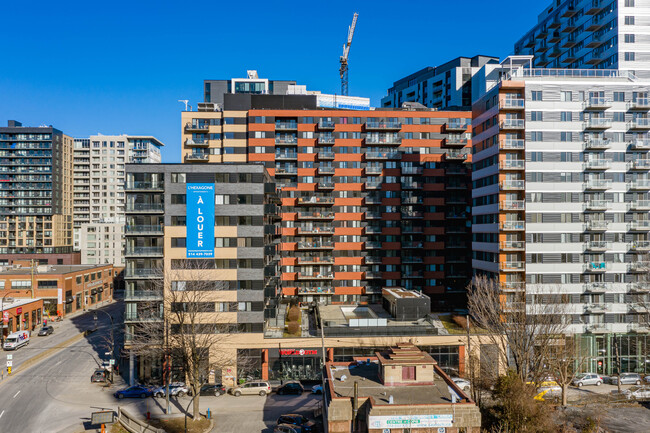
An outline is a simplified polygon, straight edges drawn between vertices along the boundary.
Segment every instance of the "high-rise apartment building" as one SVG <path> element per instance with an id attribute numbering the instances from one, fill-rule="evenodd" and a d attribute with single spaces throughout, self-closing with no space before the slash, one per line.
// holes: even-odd
<path id="1" fill-rule="evenodd" d="M 282 190 L 282 283 L 284 296 L 299 297 L 302 301 L 337 302 L 376 302 L 381 299 L 382 287 L 399 287 L 421 291 L 433 297 L 437 308 L 449 307 L 462 298 L 469 278 L 469 179 L 470 113 L 457 111 L 383 109 L 366 112 L 353 110 L 327 110 L 317 107 L 315 95 L 270 96 L 266 95 L 225 95 L 224 111 L 183 112 L 183 160 L 189 163 L 244 161 L 264 163 Z"/>
<path id="2" fill-rule="evenodd" d="M 99 134 L 86 138 L 74 140 L 74 248 L 81 253 L 81 261 L 85 264 L 112 264 L 118 267 L 124 267 L 124 228 L 125 216 L 124 211 L 125 195 L 124 188 L 126 163 L 161 163 L 160 147 L 164 145 L 154 137 L 121 135 L 107 136 Z"/>
<path id="3" fill-rule="evenodd" d="M 534 55 L 533 66 L 537 68 L 604 69 L 616 69 L 632 71 L 637 77 L 650 78 L 650 35 L 647 30 L 650 20 L 650 0 L 555 0 L 538 16 L 538 23 L 516 43 L 514 53 L 518 55 Z"/>
<path id="4" fill-rule="evenodd" d="M 580 334 L 592 355 L 585 370 L 612 373 L 615 369 L 614 354 L 617 343 L 625 363 L 621 368 L 626 371 L 644 367 L 646 341 L 649 337 L 646 275 L 649 269 L 647 255 L 650 250 L 650 113 L 649 83 L 626 71 L 610 70 L 597 71 L 577 70 L 562 76 L 546 74 L 547 70 L 518 67 L 531 59 L 505 59 L 497 73 L 503 78 L 485 91 L 473 106 L 473 178 L 472 205 L 473 271 L 498 278 L 507 300 L 512 303 L 525 302 L 534 313 L 532 305 L 554 302 L 559 294 L 567 310 L 565 316 L 568 332 Z M 495 70 L 481 74 L 491 76 Z"/>
<path id="5" fill-rule="evenodd" d="M 470 58 L 460 57 L 436 67 L 427 67 L 394 82 L 392 87 L 388 89 L 387 95 L 381 101 L 381 106 L 385 108 L 401 108 L 404 102 L 416 102 L 429 108 L 446 109 L 463 107 L 467 109 L 472 105 L 472 76 L 486 64 L 499 64 L 499 57 L 479 56 Z"/>
<path id="6" fill-rule="evenodd" d="M 57 262 L 69 264 L 73 245 L 73 173 L 73 139 L 51 126 L 23 127 L 20 122 L 9 121 L 7 127 L 0 127 L 0 262 L 9 263 L 18 257 L 30 259 L 47 260 L 46 255 L 57 255 Z"/>

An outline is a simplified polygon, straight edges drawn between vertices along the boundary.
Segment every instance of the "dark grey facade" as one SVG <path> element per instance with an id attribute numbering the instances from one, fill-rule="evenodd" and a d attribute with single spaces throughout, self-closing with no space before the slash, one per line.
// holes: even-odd
<path id="1" fill-rule="evenodd" d="M 267 80 L 259 79 L 259 82 L 265 82 L 263 87 L 255 88 L 233 88 L 233 80 L 204 80 L 204 102 L 209 103 L 215 103 L 221 105 L 224 103 L 224 94 L 251 94 L 286 95 L 289 85 L 296 85 L 296 81 L 282 80 Z M 265 86 L 268 81 L 268 88 Z M 236 85 L 238 80 L 234 80 Z"/>

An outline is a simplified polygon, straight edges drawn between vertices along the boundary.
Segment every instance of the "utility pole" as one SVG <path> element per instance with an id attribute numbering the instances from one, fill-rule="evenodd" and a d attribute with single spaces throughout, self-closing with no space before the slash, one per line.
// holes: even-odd
<path id="1" fill-rule="evenodd" d="M 31 297 L 33 300 L 34 296 L 34 259 L 31 259 Z"/>

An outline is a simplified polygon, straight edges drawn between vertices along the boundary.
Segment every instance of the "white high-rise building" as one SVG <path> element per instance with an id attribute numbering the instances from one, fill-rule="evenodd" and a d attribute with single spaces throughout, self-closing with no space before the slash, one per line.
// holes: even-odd
<path id="1" fill-rule="evenodd" d="M 133 136 L 123 135 L 107 136 L 99 134 L 87 138 L 74 140 L 74 246 L 76 251 L 81 251 L 81 261 L 85 264 L 101 264 L 110 263 L 116 266 L 124 266 L 123 251 L 124 247 L 125 197 L 124 188 L 126 163 L 161 163 L 160 149 L 164 144 L 152 136 Z"/>
<path id="2" fill-rule="evenodd" d="M 615 69 L 632 71 L 639 78 L 650 78 L 650 0 L 555 0 L 538 16 L 538 23 L 515 44 L 514 55 L 534 55 L 533 66 L 537 68 L 604 69 Z"/>

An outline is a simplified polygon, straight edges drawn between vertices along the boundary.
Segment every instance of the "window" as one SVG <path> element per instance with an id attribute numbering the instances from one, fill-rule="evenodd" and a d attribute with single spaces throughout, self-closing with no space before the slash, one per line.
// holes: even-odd
<path id="1" fill-rule="evenodd" d="M 532 111 L 531 114 L 531 121 L 542 121 L 543 119 L 543 113 L 540 111 Z"/>
<path id="2" fill-rule="evenodd" d="M 625 61 L 634 61 L 635 59 L 635 53 L 633 52 L 626 52 L 624 53 Z"/>
<path id="3" fill-rule="evenodd" d="M 171 225 L 174 226 L 185 226 L 186 224 L 186 216 L 172 216 L 171 219 Z"/>
<path id="4" fill-rule="evenodd" d="M 228 195 L 216 195 L 215 198 L 215 204 L 230 204 L 230 196 Z"/>
<path id="5" fill-rule="evenodd" d="M 628 7 L 634 7 L 635 5 L 635 0 L 625 0 L 625 5 L 623 6 Z"/>
<path id="6" fill-rule="evenodd" d="M 572 112 L 568 111 L 564 111 L 559 114 L 561 114 L 561 118 L 560 120 L 564 122 L 571 122 L 572 120 Z"/>
<path id="7" fill-rule="evenodd" d="M 172 194 L 171 197 L 171 204 L 185 204 L 186 202 L 186 195 L 184 194 Z"/>
<path id="8" fill-rule="evenodd" d="M 613 115 L 613 121 L 616 122 L 625 122 L 625 113 L 623 112 L 614 112 Z"/>
<path id="9" fill-rule="evenodd" d="M 625 100 L 625 92 L 614 92 L 614 101 L 617 102 L 624 102 Z"/>
<path id="10" fill-rule="evenodd" d="M 572 132 L 561 132 L 561 141 L 564 142 L 568 142 L 572 141 Z"/>
<path id="11" fill-rule="evenodd" d="M 540 131 L 535 131 L 531 132 L 531 141 L 543 141 L 543 133 Z"/>
<path id="12" fill-rule="evenodd" d="M 633 34 L 626 34 L 625 33 L 624 38 L 625 43 L 634 43 L 635 41 L 635 35 Z"/>
<path id="13" fill-rule="evenodd" d="M 531 93 L 531 97 L 532 101 L 542 101 L 543 96 L 542 91 L 532 91 Z"/>
<path id="14" fill-rule="evenodd" d="M 184 173 L 171 173 L 171 183 L 186 183 L 186 174 Z"/>
<path id="15" fill-rule="evenodd" d="M 402 369 L 402 380 L 407 380 L 412 381 L 410 380 L 415 380 L 415 366 L 403 366 Z"/>
<path id="16" fill-rule="evenodd" d="M 569 102 L 572 101 L 572 92 L 570 91 L 561 91 L 560 98 L 561 96 L 561 101 L 565 102 Z"/>
<path id="17" fill-rule="evenodd" d="M 635 17 L 633 16 L 625 16 L 625 25 L 635 25 Z"/>
<path id="18" fill-rule="evenodd" d="M 172 238 L 171 241 L 171 247 L 174 248 L 185 248 L 186 246 L 186 238 Z"/>

